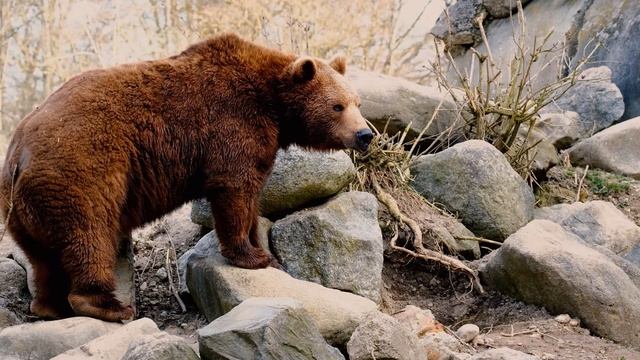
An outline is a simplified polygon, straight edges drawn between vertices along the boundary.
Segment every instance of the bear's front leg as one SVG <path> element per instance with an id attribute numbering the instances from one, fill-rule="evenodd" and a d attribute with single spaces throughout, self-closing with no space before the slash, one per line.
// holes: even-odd
<path id="1" fill-rule="evenodd" d="M 215 222 L 215 227 L 220 243 L 221 254 L 236 266 L 249 269 L 265 268 L 275 261 L 259 244 L 252 244 L 251 238 L 253 225 L 258 223 L 258 200 L 259 192 L 252 192 L 234 188 L 230 189 L 219 190 L 208 196 Z"/>

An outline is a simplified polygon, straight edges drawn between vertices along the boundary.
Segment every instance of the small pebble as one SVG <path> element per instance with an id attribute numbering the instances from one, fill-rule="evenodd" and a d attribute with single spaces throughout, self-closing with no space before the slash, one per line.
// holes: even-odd
<path id="1" fill-rule="evenodd" d="M 570 322 L 571 321 L 571 317 L 567 314 L 562 314 L 555 317 L 555 321 L 556 321 L 561 324 L 566 324 Z"/>
<path id="2" fill-rule="evenodd" d="M 144 282 L 140 285 L 140 289 L 141 291 L 145 291 L 148 287 L 148 285 L 146 281 Z"/>
<path id="3" fill-rule="evenodd" d="M 580 325 L 580 320 L 576 319 L 571 319 L 569 323 L 572 326 L 576 327 Z"/>
<path id="4" fill-rule="evenodd" d="M 471 342 L 479 335 L 480 331 L 479 327 L 477 325 L 473 324 L 466 324 L 462 326 L 456 331 L 456 335 L 463 341 L 467 343 Z"/>
<path id="5" fill-rule="evenodd" d="M 157 270 L 156 275 L 160 280 L 164 280 L 168 279 L 168 275 L 166 269 L 163 267 Z"/>

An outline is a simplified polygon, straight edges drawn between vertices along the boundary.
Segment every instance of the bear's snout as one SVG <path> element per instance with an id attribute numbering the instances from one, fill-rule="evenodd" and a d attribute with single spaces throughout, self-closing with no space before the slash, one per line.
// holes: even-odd
<path id="1" fill-rule="evenodd" d="M 361 151 L 366 151 L 374 136 L 372 132 L 369 128 L 365 128 L 360 130 L 356 132 L 356 144 L 357 148 Z"/>

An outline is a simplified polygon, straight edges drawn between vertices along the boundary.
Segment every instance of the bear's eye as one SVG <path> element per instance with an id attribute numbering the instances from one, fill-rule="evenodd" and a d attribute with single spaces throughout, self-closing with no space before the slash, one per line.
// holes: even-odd
<path id="1" fill-rule="evenodd" d="M 339 104 L 335 105 L 334 105 L 333 109 L 335 110 L 333 111 L 340 112 L 344 110 L 344 106 Z"/>

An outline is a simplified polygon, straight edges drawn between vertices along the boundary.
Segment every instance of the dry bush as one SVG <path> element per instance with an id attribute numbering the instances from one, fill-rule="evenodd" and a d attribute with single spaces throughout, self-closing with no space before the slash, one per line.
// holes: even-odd
<path id="1" fill-rule="evenodd" d="M 517 28 L 514 28 L 513 39 L 516 50 L 507 63 L 509 69 L 501 69 L 494 58 L 490 44 L 487 40 L 482 17 L 476 19 L 487 52 L 483 53 L 472 47 L 470 62 L 463 70 L 457 65 L 452 54 L 441 45 L 436 45 L 437 55 L 432 67 L 439 86 L 450 94 L 457 106 L 462 128 L 451 133 L 462 134 L 464 139 L 478 139 L 487 141 L 505 154 L 514 168 L 526 179 L 531 179 L 533 160 L 538 142 L 531 141 L 531 132 L 539 118 L 539 112 L 546 106 L 561 98 L 578 80 L 578 75 L 600 45 L 595 45 L 588 55 L 574 66 L 570 67 L 566 54 L 565 47 L 561 44 L 549 44 L 552 31 L 542 39 L 534 37 L 532 43 L 528 43 L 526 23 L 521 2 L 517 1 Z M 542 72 L 553 71 L 554 67 L 558 70 L 555 80 L 547 84 L 536 84 L 536 80 Z M 564 69 L 568 69 L 567 74 L 563 74 Z"/>

